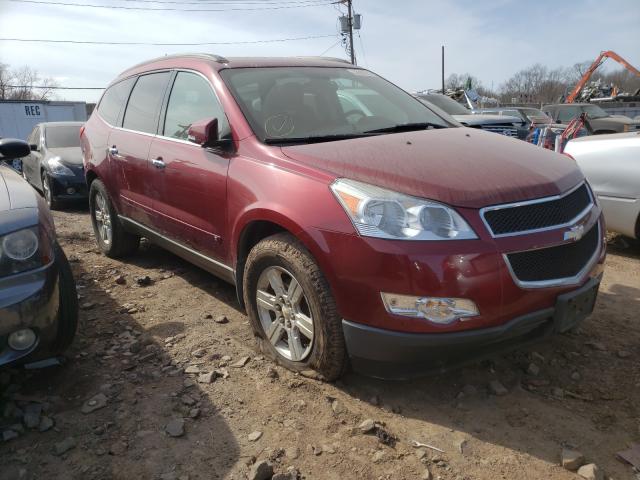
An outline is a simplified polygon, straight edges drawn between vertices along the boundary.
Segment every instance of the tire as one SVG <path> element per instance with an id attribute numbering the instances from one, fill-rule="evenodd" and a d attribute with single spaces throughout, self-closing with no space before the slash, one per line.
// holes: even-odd
<path id="1" fill-rule="evenodd" d="M 61 205 L 59 201 L 54 197 L 51 185 L 51 182 L 45 170 L 42 170 L 41 176 L 43 196 L 50 210 L 55 210 L 59 209 Z"/>
<path id="2" fill-rule="evenodd" d="M 73 276 L 69 263 L 61 247 L 56 244 L 54 248 L 55 256 L 59 271 L 59 308 L 57 322 L 58 326 L 56 339 L 52 347 L 54 354 L 60 354 L 66 350 L 71 344 L 75 336 L 78 323 L 78 302 L 77 293 Z"/>
<path id="3" fill-rule="evenodd" d="M 99 180 L 95 180 L 91 183 L 89 195 L 89 202 L 91 221 L 98 246 L 105 255 L 112 258 L 119 258 L 130 254 L 136 251 L 140 242 L 140 237 L 125 231 L 111 202 L 104 184 Z"/>
<path id="4" fill-rule="evenodd" d="M 261 352 L 283 366 L 294 371 L 315 370 L 323 380 L 332 381 L 338 378 L 345 372 L 347 365 L 347 356 L 340 317 L 328 283 L 312 256 L 300 242 L 291 235 L 280 233 L 262 240 L 250 251 L 245 266 L 243 278 L 244 291 L 243 296 L 252 328 Z M 282 302 L 278 300 L 277 291 L 273 287 L 272 274 L 279 278 Z M 301 287 L 301 291 L 290 289 L 294 282 Z M 259 308 L 257 298 L 259 290 L 262 300 Z M 270 341 L 268 332 L 273 332 L 274 341 Z"/>

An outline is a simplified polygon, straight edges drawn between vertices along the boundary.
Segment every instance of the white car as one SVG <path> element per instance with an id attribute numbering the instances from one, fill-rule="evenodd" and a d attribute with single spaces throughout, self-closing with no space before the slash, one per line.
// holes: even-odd
<path id="1" fill-rule="evenodd" d="M 640 239 L 640 132 L 589 136 L 569 141 L 564 151 L 575 159 L 587 178 L 598 198 L 603 208 L 607 229 L 628 236 Z"/>

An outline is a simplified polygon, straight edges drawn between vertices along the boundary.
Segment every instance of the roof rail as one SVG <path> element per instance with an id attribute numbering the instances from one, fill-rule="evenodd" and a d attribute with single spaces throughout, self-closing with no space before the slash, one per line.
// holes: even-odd
<path id="1" fill-rule="evenodd" d="M 142 66 L 166 59 L 181 58 L 187 57 L 192 58 L 200 58 L 206 60 L 212 60 L 218 63 L 228 63 L 228 60 L 224 57 L 216 54 L 200 53 L 190 53 L 172 54 L 154 58 L 137 64 L 124 71 L 126 72 L 135 69 Z"/>
<path id="2" fill-rule="evenodd" d="M 314 60 L 322 60 L 333 61 L 347 64 L 352 65 L 351 62 L 345 59 L 336 57 L 318 56 L 297 56 L 297 58 Z"/>

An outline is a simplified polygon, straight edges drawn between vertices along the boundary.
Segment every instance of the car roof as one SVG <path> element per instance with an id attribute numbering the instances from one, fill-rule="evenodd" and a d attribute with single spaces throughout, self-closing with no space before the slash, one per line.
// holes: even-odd
<path id="1" fill-rule="evenodd" d="M 577 107 L 584 106 L 592 105 L 589 103 L 564 103 L 562 104 L 553 104 L 545 105 L 541 108 L 555 107 L 572 106 L 579 106 Z"/>
<path id="2" fill-rule="evenodd" d="M 332 57 L 310 56 L 274 57 L 223 57 L 219 55 L 202 53 L 188 53 L 184 54 L 169 55 L 149 60 L 136 65 L 124 71 L 118 78 L 120 78 L 155 69 L 183 67 L 187 64 L 194 64 L 205 63 L 217 71 L 227 69 L 238 68 L 281 67 L 333 67 L 358 69 L 362 68 L 350 63 L 346 60 Z"/>
<path id="3" fill-rule="evenodd" d="M 65 121 L 60 121 L 58 122 L 43 122 L 36 125 L 42 127 L 43 127 L 66 126 L 76 126 L 81 127 L 84 123 L 85 122 Z"/>

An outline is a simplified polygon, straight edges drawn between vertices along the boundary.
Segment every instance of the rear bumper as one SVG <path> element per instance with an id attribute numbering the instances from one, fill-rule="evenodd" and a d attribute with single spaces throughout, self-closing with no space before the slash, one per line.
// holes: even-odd
<path id="1" fill-rule="evenodd" d="M 513 319 L 505 324 L 486 328 L 447 333 L 424 334 L 420 333 L 405 333 L 385 330 L 343 320 L 343 331 L 352 366 L 357 371 L 373 377 L 401 379 L 439 373 L 472 361 L 488 357 L 536 342 L 556 332 L 564 332 L 576 326 L 590 314 L 593 304 L 581 305 L 577 312 L 569 306 L 585 292 L 596 291 L 601 279 L 601 275 L 589 279 L 582 287 L 558 297 L 554 307 L 536 311 Z"/>
<path id="2" fill-rule="evenodd" d="M 59 270 L 58 265 L 55 260 L 46 267 L 0 279 L 0 365 L 10 364 L 17 361 L 34 360 L 42 354 L 48 353 L 48 348 L 55 340 L 57 336 L 57 321 L 59 305 Z M 37 339 L 34 345 L 28 350 L 18 351 L 11 349 L 6 342 L 8 337 L 12 332 L 29 327 L 36 333 Z"/>

